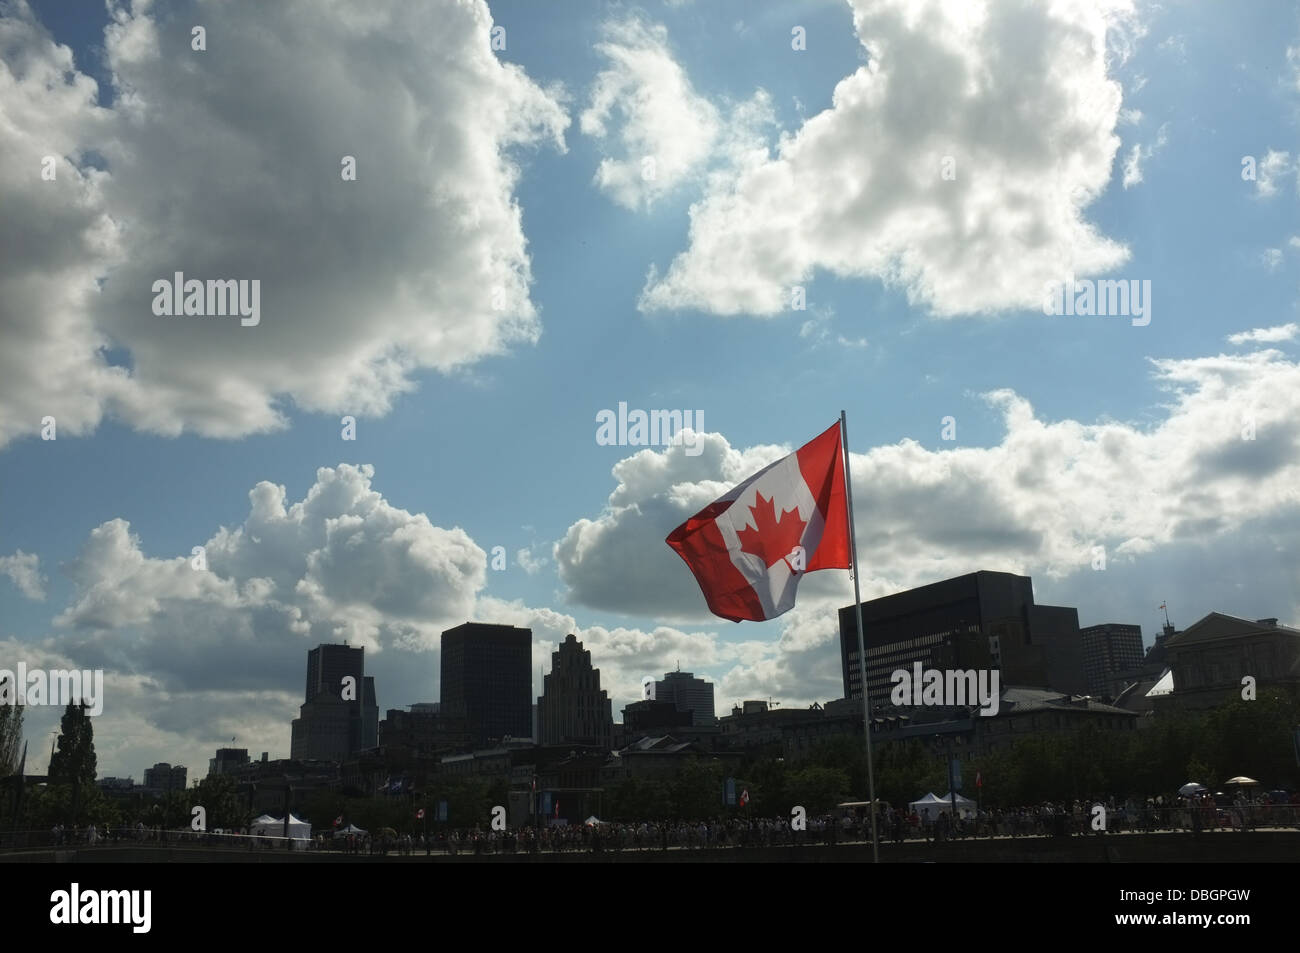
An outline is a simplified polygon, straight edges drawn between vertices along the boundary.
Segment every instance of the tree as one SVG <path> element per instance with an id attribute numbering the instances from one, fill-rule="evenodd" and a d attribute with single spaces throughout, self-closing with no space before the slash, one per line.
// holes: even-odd
<path id="1" fill-rule="evenodd" d="M 48 772 L 50 783 L 80 784 L 84 788 L 93 787 L 97 771 L 93 737 L 93 728 L 86 712 L 86 704 L 70 702 L 63 715 L 57 749 L 51 759 Z"/>
<path id="2" fill-rule="evenodd" d="M 17 770 L 21 745 L 23 717 L 23 707 L 15 703 L 0 703 L 0 778 L 6 777 Z M 0 693 L 15 691 L 15 685 L 0 683 Z"/>

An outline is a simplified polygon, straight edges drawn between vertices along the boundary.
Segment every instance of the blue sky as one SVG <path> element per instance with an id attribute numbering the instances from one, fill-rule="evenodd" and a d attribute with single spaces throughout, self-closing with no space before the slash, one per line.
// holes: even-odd
<path id="1" fill-rule="evenodd" d="M 770 695 L 796 704 L 838 696 L 834 609 L 851 599 L 847 573 L 809 577 L 797 611 L 766 624 L 710 619 L 692 579 L 661 539 L 703 502 L 848 414 L 866 596 L 986 567 L 1032 574 L 1038 600 L 1080 606 L 1080 622 L 1138 622 L 1150 642 L 1164 598 L 1183 626 L 1212 610 L 1296 622 L 1295 382 L 1300 21 L 1289 4 L 1114 6 L 1057 23 L 992 3 L 999 29 L 947 30 L 951 15 L 914 24 L 868 2 L 695 3 L 481 4 L 470 14 L 323 26 L 289 3 L 273 16 L 245 4 L 183 3 L 120 9 L 118 37 L 106 43 L 102 3 L 0 4 L 9 168 L 0 196 L 25 195 L 0 229 L 12 257 L 0 325 L 0 559 L 0 647 L 109 671 L 109 696 L 97 731 L 101 774 L 136 774 L 158 759 L 199 765 L 224 738 L 285 757 L 306 650 L 335 630 L 367 644 L 383 709 L 437 698 L 436 632 L 469 616 L 534 625 L 540 664 L 569 629 L 587 642 L 619 708 L 676 661 L 719 682 L 718 704 Z M 357 500 L 376 492 L 387 509 L 373 540 L 311 546 L 303 579 L 259 603 L 253 529 L 211 569 L 227 590 L 191 591 L 167 565 L 248 519 L 255 484 L 282 485 L 290 505 L 339 464 L 374 467 L 344 481 Z M 149 281 L 179 270 L 210 277 L 218 263 L 244 266 L 267 287 L 260 327 L 193 325 L 141 311 Z M 1150 280 L 1153 319 L 1141 328 L 1124 316 L 1045 316 L 1023 274 L 1060 276 L 1074 262 L 1078 276 Z M 702 411 L 707 453 L 597 445 L 595 414 L 618 405 Z M 647 144 L 696 150 L 661 193 L 600 186 L 602 159 L 636 168 Z M 484 344 L 502 319 L 461 278 L 478 266 L 530 272 L 504 309 L 533 323 L 523 336 Z M 942 140 L 956 159 L 956 198 L 922 168 Z M 806 287 L 807 311 L 757 305 L 768 285 Z M 490 18 L 507 29 L 505 50 L 468 49 Z M 103 279 L 103 293 L 58 301 L 35 294 L 46 278 L 68 293 Z M 968 65 L 992 92 L 952 106 Z M 41 183 L 38 161 L 50 151 L 65 158 L 57 183 Z M 88 547 L 93 531 L 118 519 L 130 526 L 101 547 Z M 398 373 L 357 357 L 388 346 L 398 355 Z M 37 584 L 21 585 L 17 553 L 38 557 Z M 338 181 L 343 149 L 358 156 L 358 182 Z M 212 669 L 213 658 L 243 653 L 248 673 Z M 73 96 L 66 55 L 98 97 Z M 481 226 L 449 226 L 452 206 L 483 215 Z M 590 132 L 602 76 L 614 103 Z M 1082 29 L 1105 35 L 1107 48 L 1079 55 Z M 1242 414 L 1259 423 L 1253 445 L 1239 454 Z M 44 406 L 60 421 L 56 441 L 39 437 Z M 207 24 L 208 50 L 188 48 L 191 23 Z M 916 230 L 909 224 L 935 214 L 962 227 Z M 1094 195 L 1063 218 L 1071 190 L 1084 184 Z M 951 119 L 983 111 L 1002 133 Z M 340 417 L 357 416 L 357 441 L 340 440 Z M 100 245 L 86 238 L 106 218 L 116 230 Z M 486 565 L 496 545 L 509 553 L 504 572 Z M 791 50 L 792 27 L 806 28 L 807 50 Z M 1243 156 L 1270 171 L 1243 181 Z M 941 440 L 941 418 L 953 416 L 958 439 Z M 1107 549 L 1105 572 L 1090 567 L 1096 545 Z M 55 716 L 31 710 L 32 735 Z M 1055 249 L 1073 233 L 1077 258 Z M 1228 334 L 1273 329 L 1233 344 Z"/>

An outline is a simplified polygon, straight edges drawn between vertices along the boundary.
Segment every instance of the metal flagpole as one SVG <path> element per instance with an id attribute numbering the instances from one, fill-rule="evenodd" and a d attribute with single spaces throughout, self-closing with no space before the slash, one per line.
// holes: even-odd
<path id="1" fill-rule="evenodd" d="M 870 731 L 871 722 L 866 659 L 863 631 L 859 575 L 853 514 L 849 453 L 847 438 L 846 415 L 842 409 L 840 420 L 846 494 L 847 498 L 847 517 L 850 542 L 859 663 L 864 715 L 864 731 L 868 776 L 872 842 L 872 853 L 873 863 L 878 863 L 877 807 L 874 786 L 874 775 Z"/>

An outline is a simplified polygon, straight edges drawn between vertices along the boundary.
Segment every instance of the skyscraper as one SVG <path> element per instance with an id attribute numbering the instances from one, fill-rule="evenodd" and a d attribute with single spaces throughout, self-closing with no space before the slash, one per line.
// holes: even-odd
<path id="1" fill-rule="evenodd" d="M 718 724 L 715 714 L 714 685 L 688 672 L 667 672 L 663 679 L 655 682 L 655 700 L 661 702 L 669 701 L 673 703 L 678 711 L 688 711 L 692 713 L 691 724 L 696 727 Z"/>
<path id="2" fill-rule="evenodd" d="M 1084 663 L 1089 695 L 1117 695 L 1125 685 L 1116 685 L 1118 675 L 1136 670 L 1141 666 L 1143 659 L 1142 639 L 1140 626 L 1128 624 L 1106 623 L 1080 629 L 1084 655 Z"/>
<path id="3" fill-rule="evenodd" d="M 543 677 L 543 694 L 538 699 L 537 709 L 541 744 L 556 745 L 568 743 L 608 746 L 612 744 L 613 723 L 611 703 L 606 690 L 600 689 L 600 670 L 592 667 L 591 654 L 571 633 L 552 655 L 552 671 Z"/>
<path id="4" fill-rule="evenodd" d="M 925 668 L 946 669 L 998 668 L 1002 686 L 1042 687 L 1073 694 L 1087 693 L 1076 608 L 1035 604 L 1031 578 L 1002 572 L 979 571 L 862 603 L 863 637 L 867 652 L 867 675 L 873 707 L 889 703 L 892 672 L 920 662 Z M 839 610 L 843 683 L 846 698 L 861 698 L 856 619 L 852 604 Z"/>
<path id="5" fill-rule="evenodd" d="M 305 701 L 291 727 L 291 758 L 299 760 L 345 761 L 358 752 L 378 747 L 378 705 L 374 677 L 364 676 L 364 649 L 332 644 L 323 644 L 309 651 Z"/>
<path id="6" fill-rule="evenodd" d="M 340 694 L 344 678 L 350 676 L 355 680 L 356 688 L 360 691 L 364 669 L 364 649 L 351 647 L 345 644 L 322 644 L 315 649 L 309 650 L 305 701 L 309 702 L 326 689 L 336 696 Z"/>
<path id="7" fill-rule="evenodd" d="M 520 740 L 532 737 L 531 629 L 503 625 L 466 623 L 441 633 L 441 711 L 453 717 L 463 717 L 475 744 L 483 744 L 509 736 Z"/>

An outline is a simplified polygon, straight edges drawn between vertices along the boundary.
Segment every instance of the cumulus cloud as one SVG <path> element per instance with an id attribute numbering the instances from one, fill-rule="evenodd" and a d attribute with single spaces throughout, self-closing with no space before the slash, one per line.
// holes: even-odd
<path id="1" fill-rule="evenodd" d="M 98 105 L 97 88 L 20 2 L 0 17 L 0 149 L 8 158 L 0 172 L 0 245 L 22 251 L 0 260 L 0 328 L 7 343 L 0 356 L 0 443 L 36 429 L 42 415 L 55 415 L 64 434 L 85 433 L 109 413 L 147 432 L 229 437 L 281 428 L 289 401 L 309 411 L 383 415 L 423 368 L 449 371 L 538 338 L 539 316 L 529 297 L 530 261 L 515 192 L 522 151 L 547 143 L 562 150 L 567 119 L 557 92 L 545 90 L 489 50 L 490 13 L 484 0 L 419 5 L 285 2 L 269 6 L 191 1 L 156 10 L 149 3 L 112 3 L 103 49 L 115 99 L 110 107 Z M 260 324 L 251 328 L 224 317 L 160 317 L 152 314 L 153 284 L 180 271 L 188 278 L 260 280 Z M 207 51 L 191 50 L 192 23 L 207 27 Z M 41 159 L 49 153 L 57 158 L 55 181 L 41 181 Z M 343 180 L 344 156 L 356 159 L 356 181 Z"/>
<path id="2" fill-rule="evenodd" d="M 1300 332 L 1300 324 L 1293 322 L 1287 324 L 1265 328 L 1258 328 L 1229 335 L 1226 339 L 1229 343 L 1236 345 L 1255 343 L 1276 343 L 1294 340 Z"/>
<path id="3" fill-rule="evenodd" d="M 717 109 L 697 92 L 668 47 L 667 28 L 633 17 L 605 22 L 604 40 L 595 47 L 610 63 L 595 77 L 588 108 L 580 115 L 581 132 L 603 142 L 613 137 L 621 148 L 621 158 L 603 157 L 594 182 L 618 203 L 632 209 L 651 205 L 656 198 L 669 192 L 702 166 L 720 132 L 721 120 Z M 618 124 L 617 134 L 609 127 Z"/>
<path id="4" fill-rule="evenodd" d="M 158 760 L 199 765 L 232 736 L 252 748 L 287 757 L 290 721 L 298 714 L 306 651 L 322 642 L 343 641 L 366 648 L 366 672 L 376 677 L 381 710 L 438 698 L 440 631 L 468 620 L 520 625 L 533 630 L 533 670 L 550 668 L 551 652 L 572 632 L 590 648 L 617 710 L 640 697 L 640 679 L 674 669 L 679 664 L 730 675 L 734 691 L 753 696 L 763 661 L 787 653 L 777 640 L 723 641 L 716 630 L 688 631 L 668 626 L 582 626 L 573 615 L 489 596 L 485 591 L 487 554 L 460 529 L 435 527 L 425 515 L 398 508 L 375 489 L 372 466 L 343 464 L 321 469 L 301 500 L 289 501 L 282 486 L 262 481 L 249 492 L 249 513 L 238 526 L 218 528 L 203 545 L 202 563 L 195 554 L 153 556 L 124 519 L 110 520 L 93 529 L 64 570 L 74 587 L 48 638 L 21 642 L 0 634 L 0 660 L 47 667 L 105 670 L 105 712 L 95 729 L 103 774 L 125 774 Z M 735 467 L 750 462 L 735 453 Z M 808 667 L 791 663 L 791 674 Z"/>
<path id="5" fill-rule="evenodd" d="M 836 86 L 832 106 L 781 139 L 775 156 L 712 179 L 703 199 L 692 206 L 689 245 L 662 274 L 652 267 L 639 303 L 643 311 L 695 308 L 719 314 L 773 315 L 783 310 L 791 285 L 806 282 L 820 269 L 842 277 L 874 278 L 906 290 L 910 301 L 943 316 L 1039 307 L 1041 288 L 1062 273 L 1102 273 L 1125 262 L 1129 251 L 1084 220 L 1083 210 L 1107 187 L 1117 149 L 1121 88 L 1106 72 L 1108 37 L 1134 16 L 1131 3 L 1069 2 L 1046 5 L 852 0 L 855 30 L 870 60 Z"/>
<path id="6" fill-rule="evenodd" d="M 610 63 L 593 82 L 588 108 L 580 116 L 580 129 L 613 153 L 602 158 L 593 181 L 617 203 L 633 210 L 650 208 L 656 200 L 701 174 L 712 161 L 740 161 L 748 151 L 761 146 L 760 129 L 774 122 L 769 97 L 760 90 L 751 100 L 732 106 L 727 112 L 697 92 L 669 47 L 667 29 L 634 15 L 604 23 L 604 39 L 595 47 Z"/>
<path id="7" fill-rule="evenodd" d="M 852 469 L 864 598 L 980 569 L 997 569 L 1061 580 L 1090 568 L 1096 546 L 1122 561 L 1190 540 L 1214 539 L 1254 521 L 1291 512 L 1300 501 L 1300 366 L 1273 349 L 1243 354 L 1151 362 L 1153 377 L 1167 395 L 1167 415 L 1152 428 L 1116 421 L 1043 421 L 1026 398 L 1006 389 L 984 395 L 1003 418 L 1006 434 L 996 446 L 930 450 L 911 439 L 853 454 Z M 575 522 L 554 548 L 557 565 L 571 601 L 600 609 L 690 622 L 710 618 L 694 578 L 662 541 L 670 530 L 735 484 L 793 447 L 734 448 L 719 434 L 705 434 L 701 456 L 688 459 L 679 447 L 642 451 L 620 462 L 613 471 L 617 486 L 601 514 Z M 846 600 L 839 573 L 811 574 L 801 591 L 801 604 Z M 636 577 L 636 587 L 617 584 Z"/>
<path id="8" fill-rule="evenodd" d="M 0 575 L 6 575 L 23 595 L 32 600 L 43 601 L 46 596 L 45 588 L 46 578 L 40 571 L 38 555 L 17 550 L 12 556 L 0 556 Z"/>

